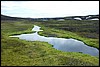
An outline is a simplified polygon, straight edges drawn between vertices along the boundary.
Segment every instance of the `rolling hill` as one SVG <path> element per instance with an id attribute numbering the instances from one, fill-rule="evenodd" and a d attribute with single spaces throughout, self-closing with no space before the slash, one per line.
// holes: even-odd
<path id="1" fill-rule="evenodd" d="M 16 17 L 12 17 L 4 15 L 1 14 L 1 20 L 36 20 L 34 21 L 42 20 L 40 21 L 49 20 L 58 20 L 62 19 L 67 20 L 85 20 L 98 19 L 99 21 L 99 15 L 97 14 L 98 15 L 93 15 L 81 16 L 74 16 L 62 17 L 49 18 L 26 18 Z M 79 19 L 76 19 L 77 18 Z"/>

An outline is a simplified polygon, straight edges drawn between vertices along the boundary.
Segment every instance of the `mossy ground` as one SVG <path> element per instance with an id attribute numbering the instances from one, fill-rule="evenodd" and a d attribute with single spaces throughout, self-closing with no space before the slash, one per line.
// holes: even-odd
<path id="1" fill-rule="evenodd" d="M 88 45 L 94 47 L 99 48 L 99 38 L 97 37 L 98 35 L 92 38 L 88 37 L 87 37 L 84 35 L 79 35 L 80 33 L 80 31 L 76 32 L 73 30 L 74 31 L 59 29 L 61 23 L 67 25 L 71 22 L 71 23 L 73 22 L 71 21 L 65 21 L 57 23 L 59 21 L 48 21 L 42 22 L 26 21 L 17 21 L 13 22 L 7 21 L 2 21 L 1 24 L 1 66 L 99 66 L 99 57 L 96 57 L 85 54 L 80 53 L 76 52 L 63 52 L 59 50 L 54 49 L 51 45 L 46 42 L 34 41 L 29 41 L 21 40 L 17 38 L 11 38 L 8 36 L 13 35 L 25 33 L 32 33 L 32 31 L 31 31 L 34 25 L 37 25 L 43 27 L 40 29 L 44 30 L 43 32 L 39 32 L 40 35 L 47 36 L 47 37 L 50 36 L 62 38 L 74 38 L 82 41 Z M 76 26 L 82 26 L 80 21 L 80 24 L 78 23 L 79 21 L 76 24 Z M 92 22 L 88 24 L 91 25 L 97 21 L 94 22 L 90 21 Z M 59 25 L 58 26 L 53 27 L 52 25 L 55 23 L 55 25 Z M 85 31 L 83 32 L 90 33 L 90 31 L 89 31 Z M 97 26 L 96 28 L 98 28 L 98 23 Z M 85 23 L 88 21 L 84 21 Z M 74 22 L 76 22 L 76 21 L 72 21 Z M 82 28 L 80 29 L 85 29 L 83 28 Z M 96 30 L 94 29 L 93 29 L 94 31 Z M 95 33 L 93 34 L 98 34 L 96 33 Z M 64 27 L 63 25 L 62 28 Z M 83 22 L 82 23 L 83 25 Z M 50 25 L 51 24 L 51 27 Z"/>

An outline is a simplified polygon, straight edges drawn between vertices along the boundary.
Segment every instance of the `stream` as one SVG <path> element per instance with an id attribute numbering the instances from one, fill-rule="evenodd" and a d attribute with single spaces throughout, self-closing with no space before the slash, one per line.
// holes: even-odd
<path id="1" fill-rule="evenodd" d="M 9 37 L 19 37 L 17 38 L 29 41 L 40 41 L 47 42 L 52 45 L 54 46 L 52 47 L 58 50 L 69 52 L 80 52 L 86 54 L 88 54 L 94 56 L 99 56 L 99 50 L 96 48 L 88 46 L 81 41 L 74 39 L 71 38 L 69 39 L 62 38 L 50 37 L 41 36 L 37 33 L 40 31 L 44 31 L 39 29 L 41 28 L 41 27 L 34 25 L 34 29 L 33 27 L 32 31 L 37 31 L 34 33 L 28 34 L 24 34 L 12 36 Z"/>

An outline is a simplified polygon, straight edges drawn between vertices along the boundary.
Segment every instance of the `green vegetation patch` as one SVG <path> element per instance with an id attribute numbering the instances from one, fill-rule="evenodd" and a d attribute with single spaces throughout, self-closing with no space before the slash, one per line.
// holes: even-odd
<path id="1" fill-rule="evenodd" d="M 43 32 L 39 32 L 39 34 L 45 36 L 50 37 L 50 36 L 61 38 L 72 38 L 80 40 L 87 44 L 87 45 L 92 46 L 98 48 L 99 48 L 99 42 L 98 38 L 90 38 L 81 36 L 78 34 L 76 34 L 80 32 L 75 32 L 75 33 L 71 31 L 59 29 L 54 27 L 46 26 L 48 22 L 48 26 L 50 22 L 51 24 L 54 22 L 57 24 L 56 21 L 51 22 L 51 21 L 45 21 L 46 25 L 45 26 L 43 21 L 43 23 L 41 22 L 34 22 L 22 21 L 10 22 L 6 22 L 6 21 L 1 23 L 1 66 L 59 66 L 57 65 L 62 66 L 99 66 L 99 57 L 91 56 L 87 54 L 84 54 L 76 52 L 65 52 L 58 50 L 54 49 L 51 44 L 46 43 L 48 42 L 33 41 L 29 41 L 21 40 L 17 38 L 11 38 L 8 36 L 13 35 L 24 34 L 28 33 L 32 33 L 31 29 L 32 29 L 34 25 L 37 25 L 43 27 L 40 29 L 44 30 Z M 68 23 L 64 21 L 62 22 L 59 21 L 59 23 Z M 72 23 L 71 20 L 70 22 Z M 76 26 L 78 26 L 77 24 Z M 59 27 L 59 24 L 58 25 Z"/>

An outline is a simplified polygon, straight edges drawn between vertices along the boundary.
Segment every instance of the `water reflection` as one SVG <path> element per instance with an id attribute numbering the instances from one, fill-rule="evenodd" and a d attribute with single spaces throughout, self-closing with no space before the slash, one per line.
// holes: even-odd
<path id="1" fill-rule="evenodd" d="M 33 27 L 32 31 L 40 32 L 38 31 L 44 31 L 39 29 L 41 28 L 41 27 L 34 25 L 34 29 Z"/>
<path id="2" fill-rule="evenodd" d="M 40 31 L 44 31 L 39 29 L 41 28 L 37 26 L 33 26 L 35 27 L 31 30 L 33 31 L 37 31 L 35 33 L 29 34 L 23 34 L 15 36 L 9 36 L 12 37 L 19 37 L 19 39 L 23 39 L 29 41 L 41 41 L 48 42 L 48 43 L 53 45 L 54 48 L 62 51 L 75 52 L 81 52 L 85 54 L 89 54 L 94 56 L 98 56 L 99 54 L 99 50 L 95 48 L 85 45 L 83 42 L 73 39 L 69 38 L 71 39 L 58 38 L 54 37 L 47 37 L 41 36 L 37 33 Z"/>

